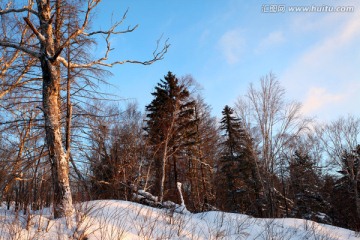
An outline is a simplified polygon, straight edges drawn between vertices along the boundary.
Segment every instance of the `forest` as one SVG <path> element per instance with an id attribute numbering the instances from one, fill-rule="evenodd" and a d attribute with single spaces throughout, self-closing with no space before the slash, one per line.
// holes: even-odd
<path id="1" fill-rule="evenodd" d="M 233 106 L 224 106 L 222 112 L 214 116 L 210 105 L 206 103 L 196 81 L 191 75 L 179 76 L 174 72 L 164 72 L 164 76 L 152 76 L 160 80 L 151 93 L 152 99 L 143 110 L 136 103 L 120 104 L 101 91 L 102 84 L 106 84 L 106 77 L 114 65 L 131 64 L 149 65 L 166 60 L 166 54 L 170 46 L 168 42 L 158 42 L 151 58 L 144 61 L 127 59 L 109 62 L 108 57 L 112 50 L 111 40 L 112 36 L 133 32 L 138 27 L 125 27 L 121 25 L 127 13 L 108 30 L 92 30 L 91 23 L 92 12 L 101 1 L 93 0 L 81 1 L 32 0 L 19 3 L 1 3 L 0 14 L 1 20 L 0 55 L 0 198 L 9 208 L 13 204 L 20 214 L 52 206 L 55 219 L 65 217 L 70 226 L 74 203 L 102 199 L 114 199 L 132 201 L 160 207 L 167 201 L 179 204 L 183 201 L 189 211 L 194 213 L 216 210 L 235 213 L 241 213 L 260 218 L 274 218 L 295 217 L 360 231 L 360 118 L 350 114 L 329 122 L 321 122 L 303 115 L 300 102 L 290 100 L 275 73 L 259 73 L 259 80 L 249 85 L 246 94 L 239 96 Z M 95 59 L 89 53 L 101 38 L 104 56 Z M 150 194 L 157 197 L 153 203 L 146 198 Z"/>

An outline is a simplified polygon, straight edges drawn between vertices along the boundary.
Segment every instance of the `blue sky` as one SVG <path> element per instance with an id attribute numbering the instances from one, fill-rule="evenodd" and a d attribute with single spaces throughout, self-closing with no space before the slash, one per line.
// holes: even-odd
<path id="1" fill-rule="evenodd" d="M 112 86 L 104 86 L 103 90 L 117 95 L 122 98 L 138 102 L 142 110 L 152 99 L 151 93 L 158 82 L 170 70 L 179 77 L 190 74 L 203 88 L 202 93 L 207 103 L 212 106 L 214 115 L 220 116 L 222 108 L 227 104 L 232 106 L 238 97 L 245 94 L 250 82 L 256 83 L 264 75 L 272 71 L 286 90 L 287 99 L 303 102 L 303 114 L 327 121 L 349 114 L 359 115 L 360 92 L 360 1 L 338 1 L 334 0 L 312 1 L 287 1 L 204 0 L 161 0 L 153 1 L 147 0 L 127 1 L 104 0 L 97 11 L 97 17 L 94 23 L 104 29 L 111 24 L 112 19 L 119 19 L 128 7 L 130 12 L 123 26 L 140 24 L 135 32 L 114 37 L 111 44 L 115 49 L 111 56 L 112 60 L 134 59 L 145 60 L 150 58 L 159 37 L 168 38 L 171 46 L 163 61 L 148 66 L 125 64 L 111 69 L 113 75 L 108 79 Z M 354 6 L 354 13 L 321 13 L 289 12 L 287 8 L 292 5 L 299 6 Z M 268 4 L 282 4 L 286 2 L 286 11 L 282 13 L 265 13 L 261 10 Z"/>

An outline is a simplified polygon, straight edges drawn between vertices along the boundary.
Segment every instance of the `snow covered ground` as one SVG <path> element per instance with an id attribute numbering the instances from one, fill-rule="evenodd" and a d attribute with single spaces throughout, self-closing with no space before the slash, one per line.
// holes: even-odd
<path id="1" fill-rule="evenodd" d="M 181 214 L 168 210 L 157 209 L 130 202 L 115 200 L 103 200 L 83 203 L 76 206 L 75 222 L 72 230 L 66 230 L 64 219 L 51 220 L 49 209 L 26 215 L 20 213 L 16 215 L 13 210 L 7 210 L 3 204 L 0 209 L 0 239 L 93 239 L 98 240 L 111 239 L 202 239 L 206 240 L 219 239 L 324 239 L 360 239 L 360 235 L 352 231 L 340 228 L 299 219 L 259 219 L 240 214 L 234 214 L 214 211 L 195 214 Z"/>

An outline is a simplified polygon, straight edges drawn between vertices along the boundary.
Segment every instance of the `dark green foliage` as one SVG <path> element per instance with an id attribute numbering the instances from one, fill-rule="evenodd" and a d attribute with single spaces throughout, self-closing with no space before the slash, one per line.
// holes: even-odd
<path id="1" fill-rule="evenodd" d="M 153 159 L 154 175 L 152 183 L 152 189 L 154 194 L 160 196 L 161 201 L 164 196 L 174 201 L 178 201 L 176 183 L 185 181 L 184 168 L 187 167 L 183 157 L 183 153 L 187 147 L 195 144 L 195 126 L 194 109 L 195 101 L 190 98 L 190 94 L 186 86 L 180 82 L 170 71 L 164 78 L 165 79 L 160 81 L 152 94 L 154 98 L 150 104 L 146 108 L 147 114 L 146 129 L 148 142 L 150 146 L 150 158 Z"/>
<path id="2" fill-rule="evenodd" d="M 309 157 L 309 155 L 298 150 L 295 153 L 290 163 L 290 180 L 291 182 L 290 187 L 294 197 L 294 206 L 292 210 L 291 216 L 299 218 L 307 219 L 325 223 L 331 223 L 330 218 L 324 213 L 328 212 L 328 204 L 322 195 L 321 191 L 323 183 L 314 161 Z"/>
<path id="3" fill-rule="evenodd" d="M 227 106 L 226 105 L 222 113 L 223 117 L 221 121 L 221 128 L 224 138 L 222 144 L 221 156 L 219 164 L 217 177 L 219 181 L 217 194 L 219 202 L 221 202 L 222 208 L 227 211 L 246 213 L 259 216 L 262 211 L 260 205 L 260 196 L 262 191 L 261 182 L 256 162 L 256 156 L 254 152 L 252 140 L 242 125 L 241 121 L 234 116 L 233 109 Z"/>
<path id="4" fill-rule="evenodd" d="M 165 79 L 160 81 L 152 94 L 154 98 L 150 104 L 146 106 L 147 118 L 147 125 L 145 129 L 148 134 L 148 139 L 152 145 L 157 145 L 165 140 L 168 135 L 173 135 L 173 142 L 175 142 L 176 138 L 181 138 L 183 133 L 188 134 L 190 133 L 186 129 L 192 124 L 190 120 L 194 112 L 193 107 L 195 102 L 189 99 L 190 93 L 184 85 L 179 83 L 179 80 L 170 72 L 163 78 Z"/>
<path id="5" fill-rule="evenodd" d="M 223 117 L 220 123 L 221 125 L 221 130 L 223 130 L 225 139 L 223 143 L 224 153 L 226 152 L 226 156 L 230 158 L 233 158 L 237 156 L 241 153 L 244 146 L 242 141 L 244 141 L 244 138 L 246 134 L 244 129 L 241 128 L 241 125 L 240 120 L 233 116 L 234 112 L 233 109 L 226 105 L 223 111 L 222 110 Z"/>

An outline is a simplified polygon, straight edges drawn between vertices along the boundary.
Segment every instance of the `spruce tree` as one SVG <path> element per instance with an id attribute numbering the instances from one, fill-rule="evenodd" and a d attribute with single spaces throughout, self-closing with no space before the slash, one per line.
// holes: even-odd
<path id="1" fill-rule="evenodd" d="M 224 110 L 222 111 L 223 117 L 221 121 L 221 129 L 223 132 L 222 152 L 218 168 L 218 177 L 219 181 L 218 188 L 218 193 L 219 199 L 223 202 L 222 206 L 224 210 L 235 212 L 245 212 L 254 215 L 261 216 L 262 210 L 262 203 L 263 189 L 256 161 L 256 155 L 253 148 L 253 142 L 240 120 L 234 116 L 234 110 L 228 106 L 225 106 Z"/>
<path id="2" fill-rule="evenodd" d="M 233 109 L 226 105 L 223 111 L 222 110 L 223 117 L 220 123 L 221 123 L 221 128 L 224 132 L 225 139 L 223 144 L 224 150 L 226 153 L 227 157 L 234 158 L 239 155 L 242 146 L 240 142 L 240 141 L 244 135 L 244 129 L 241 129 L 241 125 L 240 120 L 236 118 L 233 116 L 234 112 Z"/>
<path id="3" fill-rule="evenodd" d="M 327 204 L 321 194 L 322 183 L 320 175 L 314 162 L 309 155 L 305 153 L 300 150 L 296 150 L 294 156 L 289 166 L 290 172 L 291 189 L 294 195 L 294 207 L 292 211 L 292 216 L 294 217 L 318 221 L 328 223 L 330 223 L 330 218 L 324 214 L 326 212 L 326 208 Z"/>
<path id="4" fill-rule="evenodd" d="M 160 81 L 152 94 L 154 98 L 150 104 L 146 106 L 147 115 L 147 125 L 145 129 L 147 133 L 147 137 L 151 150 L 151 157 L 153 160 L 154 172 L 155 172 L 153 188 L 154 194 L 158 195 L 160 201 L 163 201 L 164 195 L 171 200 L 177 200 L 177 194 L 176 183 L 182 178 L 184 178 L 179 170 L 182 166 L 180 153 L 185 147 L 194 143 L 193 137 L 194 135 L 194 126 L 195 120 L 193 115 L 195 101 L 190 98 L 190 93 L 184 84 L 180 83 L 178 78 L 170 72 L 163 78 L 165 79 Z"/>

